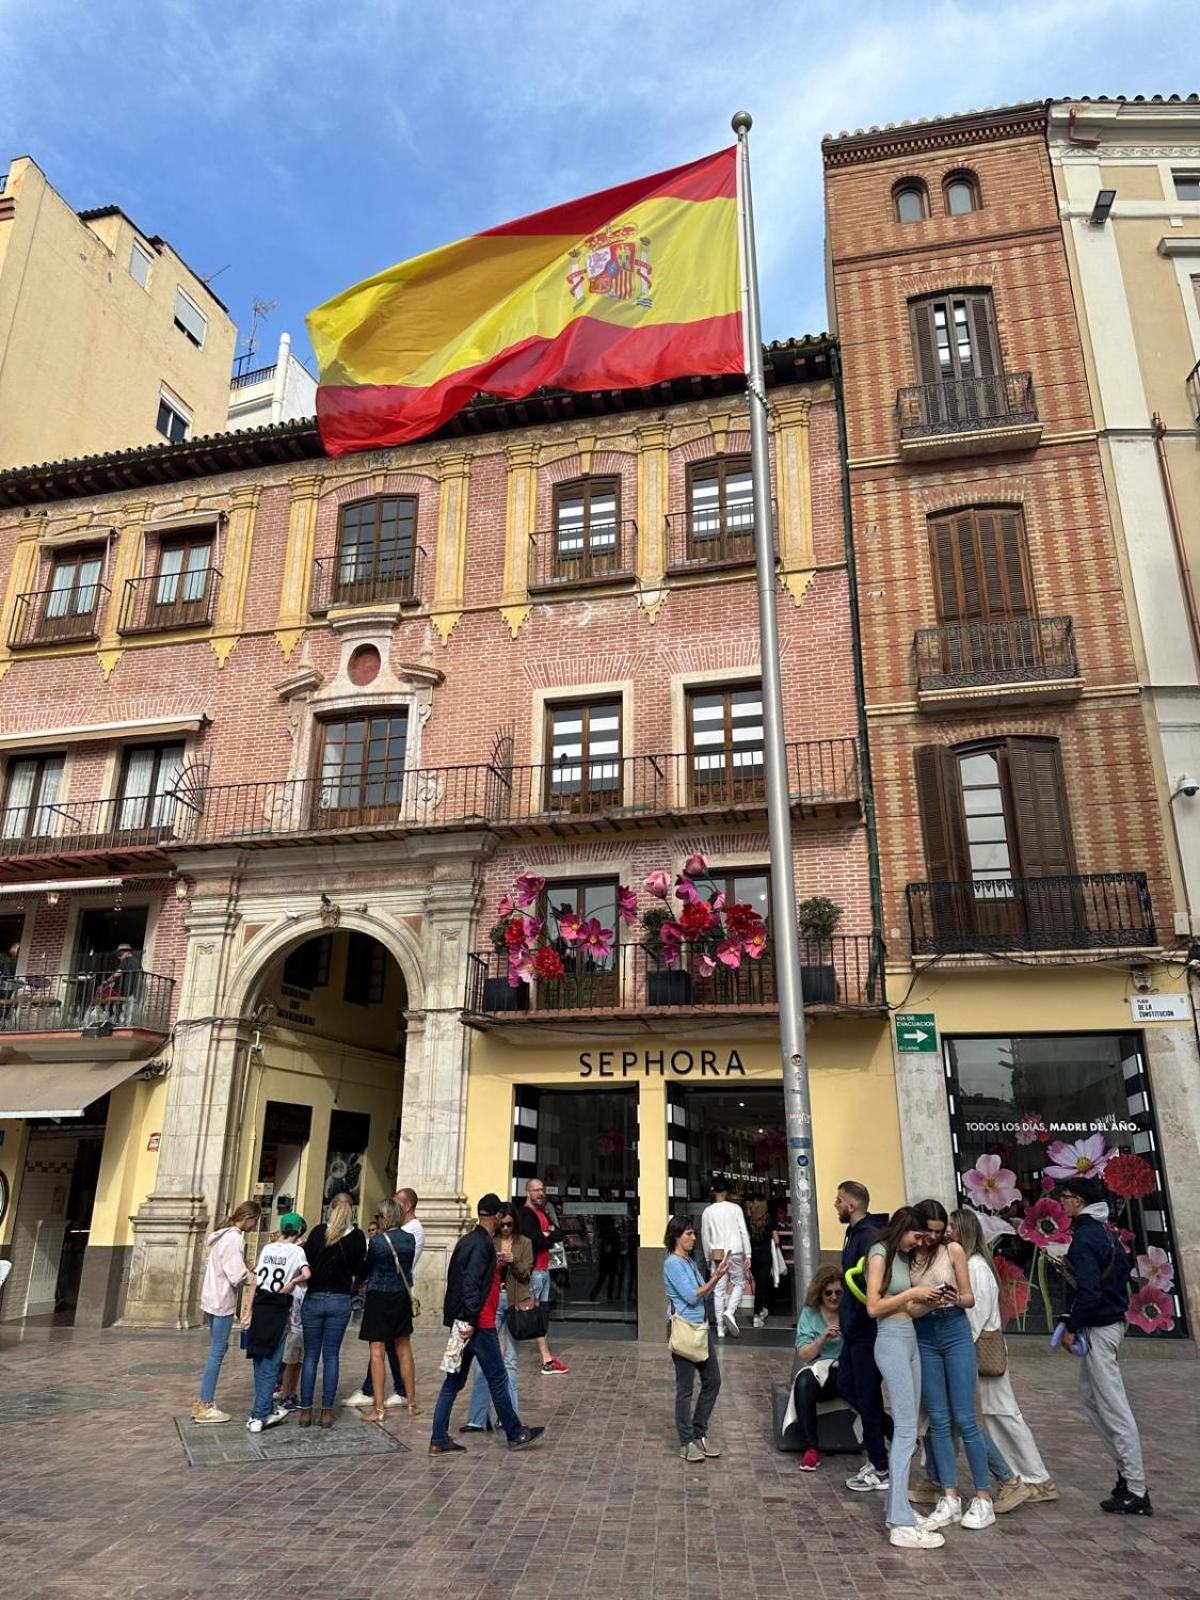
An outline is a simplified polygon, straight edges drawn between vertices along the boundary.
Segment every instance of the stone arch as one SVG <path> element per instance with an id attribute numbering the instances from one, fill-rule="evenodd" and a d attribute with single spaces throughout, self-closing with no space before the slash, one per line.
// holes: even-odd
<path id="1" fill-rule="evenodd" d="M 257 986 L 261 985 L 274 962 L 307 939 L 331 931 L 316 912 L 294 918 L 280 918 L 257 934 L 236 961 L 228 985 L 228 1008 L 232 1015 L 245 1016 Z M 368 912 L 342 910 L 337 926 L 339 931 L 358 931 L 375 938 L 396 961 L 405 983 L 409 1014 L 424 1008 L 425 984 L 420 941 L 417 935 L 403 923 Z"/>

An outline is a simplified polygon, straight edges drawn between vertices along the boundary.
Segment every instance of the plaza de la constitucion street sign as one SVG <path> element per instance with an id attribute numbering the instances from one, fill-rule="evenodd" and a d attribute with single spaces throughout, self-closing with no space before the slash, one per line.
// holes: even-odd
<path id="1" fill-rule="evenodd" d="M 897 1013 L 895 1020 L 895 1032 L 898 1051 L 908 1053 L 936 1053 L 939 1048 L 934 1013 Z"/>

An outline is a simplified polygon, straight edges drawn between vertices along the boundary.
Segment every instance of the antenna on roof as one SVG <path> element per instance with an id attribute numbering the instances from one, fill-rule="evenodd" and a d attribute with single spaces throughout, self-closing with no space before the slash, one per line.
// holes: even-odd
<path id="1" fill-rule="evenodd" d="M 252 366 L 258 343 L 258 331 L 260 322 L 265 321 L 278 304 L 277 300 L 268 300 L 257 297 L 252 301 L 252 320 L 244 352 L 236 358 L 235 367 L 241 372 Z"/>

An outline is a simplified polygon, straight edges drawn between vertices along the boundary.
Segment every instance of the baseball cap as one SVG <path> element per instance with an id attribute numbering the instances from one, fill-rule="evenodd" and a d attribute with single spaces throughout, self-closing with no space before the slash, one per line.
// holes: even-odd
<path id="1" fill-rule="evenodd" d="M 1072 1195 L 1084 1201 L 1085 1204 L 1095 1204 L 1105 1199 L 1105 1192 L 1103 1183 L 1097 1179 L 1085 1177 L 1062 1179 L 1057 1186 L 1060 1192 Z"/>
<path id="2" fill-rule="evenodd" d="M 282 1234 L 299 1236 L 305 1233 L 307 1228 L 306 1222 L 303 1216 L 297 1212 L 291 1211 L 282 1215 L 279 1219 L 279 1227 Z"/>
<path id="3" fill-rule="evenodd" d="M 502 1204 L 500 1197 L 494 1193 L 490 1192 L 480 1198 L 477 1205 L 477 1214 L 481 1216 L 496 1216 L 500 1211 Z"/>

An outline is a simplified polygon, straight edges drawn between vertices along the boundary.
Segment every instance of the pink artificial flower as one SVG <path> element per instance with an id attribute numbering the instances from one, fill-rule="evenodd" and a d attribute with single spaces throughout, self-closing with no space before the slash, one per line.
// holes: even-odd
<path id="1" fill-rule="evenodd" d="M 510 987 L 516 988 L 531 981 L 534 974 L 534 959 L 530 951 L 514 951 L 510 953 L 508 972 L 508 983 Z"/>
<path id="2" fill-rule="evenodd" d="M 1049 1132 L 1040 1113 L 1032 1112 L 1024 1116 L 1016 1132 L 1016 1140 L 1019 1145 L 1026 1146 L 1038 1141 Z"/>
<path id="3" fill-rule="evenodd" d="M 709 955 L 703 952 L 697 952 L 695 958 L 695 973 L 702 978 L 709 978 L 715 970 L 715 963 Z"/>
<path id="4" fill-rule="evenodd" d="M 545 877 L 529 873 L 518 875 L 515 881 L 516 898 L 518 906 L 527 907 L 533 904 L 544 889 L 546 882 Z"/>
<path id="5" fill-rule="evenodd" d="M 537 939 L 543 929 L 543 920 L 539 917 L 525 917 L 524 924 L 526 943 L 532 945 Z"/>
<path id="6" fill-rule="evenodd" d="M 729 936 L 724 939 L 717 948 L 716 954 L 717 960 L 727 967 L 735 970 L 740 968 L 742 951 L 741 941 L 737 937 Z"/>
<path id="7" fill-rule="evenodd" d="M 573 944 L 579 940 L 583 923 L 583 919 L 577 911 L 559 912 L 556 919 L 557 923 L 558 936 L 567 944 Z"/>
<path id="8" fill-rule="evenodd" d="M 675 895 L 682 905 L 699 903 L 701 898 L 691 881 L 686 876 L 681 876 L 676 880 L 675 889 Z"/>
<path id="9" fill-rule="evenodd" d="M 578 945 L 585 953 L 596 959 L 606 958 L 611 952 L 613 936 L 613 930 L 603 928 L 598 919 L 594 917 L 583 922 L 578 933 Z"/>
<path id="10" fill-rule="evenodd" d="M 637 917 L 637 895 L 634 889 L 624 886 L 618 886 L 616 894 L 617 912 L 620 919 L 628 926 L 633 925 Z"/>
<path id="11" fill-rule="evenodd" d="M 709 869 L 707 859 L 702 853 L 697 851 L 688 856 L 683 867 L 683 874 L 690 878 L 706 874 Z"/>
<path id="12" fill-rule="evenodd" d="M 500 897 L 497 907 L 497 917 L 501 920 L 507 920 L 512 914 L 515 908 L 515 903 L 512 895 L 507 893 Z"/>
<path id="13" fill-rule="evenodd" d="M 718 891 L 709 902 L 711 909 L 716 913 L 720 913 L 725 909 L 726 897 L 724 891 Z"/>
<path id="14" fill-rule="evenodd" d="M 1116 1152 L 1106 1146 L 1103 1133 L 1096 1133 L 1083 1140 L 1077 1140 L 1071 1143 L 1059 1140 L 1049 1144 L 1047 1151 L 1050 1163 L 1044 1170 L 1047 1175 L 1058 1178 L 1100 1177 L 1104 1172 L 1106 1165 Z"/>
<path id="15" fill-rule="evenodd" d="M 1017 1231 L 1020 1237 L 1044 1249 L 1050 1245 L 1069 1244 L 1071 1239 L 1070 1220 L 1066 1212 L 1059 1202 L 1047 1196 L 1039 1200 L 1029 1208 L 1019 1222 Z"/>
<path id="16" fill-rule="evenodd" d="M 1043 1173 L 1041 1180 L 1041 1188 L 1043 1193 L 1052 1194 L 1057 1187 L 1057 1183 L 1056 1179 Z"/>
<path id="17" fill-rule="evenodd" d="M 1171 1331 L 1175 1325 L 1173 1305 L 1167 1294 L 1147 1283 L 1132 1294 L 1126 1314 L 1126 1321 L 1148 1334 Z"/>
<path id="18" fill-rule="evenodd" d="M 648 874 L 643 881 L 643 888 L 647 894 L 655 898 L 664 900 L 668 897 L 671 881 L 670 875 L 666 870 L 658 869 Z"/>
<path id="19" fill-rule="evenodd" d="M 1002 1211 L 1021 1199 L 1014 1172 L 1002 1165 L 1000 1156 L 993 1154 L 984 1154 L 979 1157 L 974 1168 L 962 1174 L 962 1182 L 975 1210 L 981 1207 L 994 1212 Z"/>
<path id="20" fill-rule="evenodd" d="M 664 923 L 658 931 L 662 962 L 669 968 L 677 966 L 680 960 L 683 937 L 682 929 L 676 923 Z"/>
<path id="21" fill-rule="evenodd" d="M 1115 1227 L 1110 1223 L 1106 1225 L 1115 1235 L 1125 1250 L 1130 1251 L 1135 1241 L 1135 1236 L 1133 1232 L 1126 1229 Z"/>
<path id="22" fill-rule="evenodd" d="M 765 929 L 761 924 L 745 936 L 742 941 L 745 954 L 752 959 L 757 960 L 765 953 L 767 942 Z"/>
<path id="23" fill-rule="evenodd" d="M 1149 1286 L 1165 1292 L 1173 1287 L 1174 1279 L 1174 1268 L 1166 1251 L 1156 1246 L 1150 1246 L 1145 1254 L 1138 1254 L 1136 1277 Z"/>
<path id="24" fill-rule="evenodd" d="M 984 1211 L 980 1211 L 973 1207 L 967 1207 L 975 1217 L 980 1226 L 986 1242 L 990 1245 L 996 1238 L 1007 1235 L 1015 1236 L 1016 1230 L 1007 1220 Z"/>

